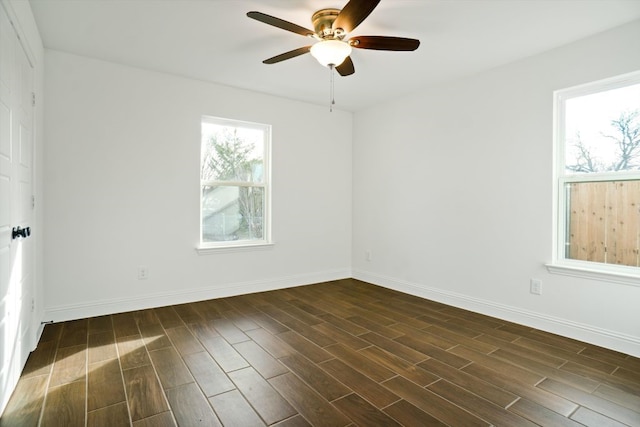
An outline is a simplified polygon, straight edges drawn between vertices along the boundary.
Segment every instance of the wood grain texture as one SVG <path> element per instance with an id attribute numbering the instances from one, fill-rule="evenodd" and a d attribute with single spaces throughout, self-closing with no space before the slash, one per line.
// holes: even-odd
<path id="1" fill-rule="evenodd" d="M 46 326 L 36 350 L 30 355 L 19 382 L 0 421 L 0 426 L 131 426 L 135 427 L 216 426 L 411 426 L 636 426 L 640 427 L 640 359 L 600 347 L 350 279 L 313 285 L 70 321 Z"/>

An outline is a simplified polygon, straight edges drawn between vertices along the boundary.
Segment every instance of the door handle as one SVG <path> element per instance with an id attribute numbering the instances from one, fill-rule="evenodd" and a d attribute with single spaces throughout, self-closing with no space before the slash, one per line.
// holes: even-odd
<path id="1" fill-rule="evenodd" d="M 30 236 L 31 232 L 30 227 L 22 228 L 19 225 L 18 227 L 14 227 L 12 230 L 12 240 L 14 240 L 21 237 L 22 238 L 26 238 Z"/>

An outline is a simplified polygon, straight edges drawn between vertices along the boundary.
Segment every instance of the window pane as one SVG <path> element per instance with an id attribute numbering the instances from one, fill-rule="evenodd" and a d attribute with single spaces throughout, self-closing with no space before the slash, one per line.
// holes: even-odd
<path id="1" fill-rule="evenodd" d="M 610 181 L 571 183 L 566 186 L 568 212 L 567 212 L 566 258 L 571 259 L 629 266 L 640 266 L 640 180 Z"/>
<path id="2" fill-rule="evenodd" d="M 565 103 L 565 123 L 564 132 L 566 173 L 588 173 L 640 170 L 640 83 L 624 87 L 567 99 Z"/>
<path id="3" fill-rule="evenodd" d="M 264 219 L 265 193 L 263 187 L 213 186 L 204 185 L 202 189 L 202 242 L 214 242 L 240 240 L 264 240 L 263 217 Z"/>
<path id="4" fill-rule="evenodd" d="M 208 181 L 260 182 L 264 181 L 264 130 L 256 128 L 243 128 L 210 123 L 202 121 L 202 157 L 201 180 Z"/>

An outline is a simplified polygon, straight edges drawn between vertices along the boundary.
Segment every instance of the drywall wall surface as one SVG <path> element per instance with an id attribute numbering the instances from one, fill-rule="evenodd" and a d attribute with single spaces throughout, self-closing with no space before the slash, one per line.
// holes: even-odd
<path id="1" fill-rule="evenodd" d="M 47 314 L 53 321 L 72 318 L 318 282 L 350 276 L 351 236 L 351 160 L 352 114 L 231 88 L 133 68 L 46 49 L 46 82 L 45 131 L 47 139 L 45 161 L 46 227 L 45 268 Z M 195 252 L 199 237 L 200 121 L 202 115 L 272 124 L 272 193 L 274 246 L 266 248 L 201 255 Z M 142 265 L 148 267 L 149 279 L 138 280 L 138 269 Z"/>
<path id="2" fill-rule="evenodd" d="M 631 40 L 640 40 L 640 21 L 635 22 L 561 48 L 438 87 L 419 91 L 414 95 L 356 113 L 354 118 L 353 261 L 354 277 L 522 323 L 640 355 L 640 287 L 550 274 L 544 265 L 552 260 L 553 218 L 553 91 L 640 69 L 640 51 L 630 47 Z M 532 295 L 528 290 L 531 277 L 542 280 L 542 295 Z"/>

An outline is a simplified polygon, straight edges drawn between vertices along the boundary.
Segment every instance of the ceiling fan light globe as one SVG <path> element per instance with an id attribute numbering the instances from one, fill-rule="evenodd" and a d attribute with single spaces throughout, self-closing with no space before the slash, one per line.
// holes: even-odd
<path id="1" fill-rule="evenodd" d="M 312 55 L 321 65 L 326 66 L 332 65 L 336 67 L 343 63 L 346 58 L 351 54 L 352 48 L 348 43 L 338 40 L 324 40 L 315 44 L 311 47 L 310 52 Z"/>

